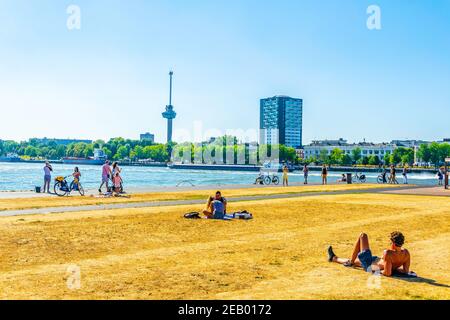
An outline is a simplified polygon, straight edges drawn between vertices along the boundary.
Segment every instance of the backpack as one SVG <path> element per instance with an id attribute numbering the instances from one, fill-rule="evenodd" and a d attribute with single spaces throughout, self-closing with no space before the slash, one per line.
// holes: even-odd
<path id="1" fill-rule="evenodd" d="M 189 219 L 201 219 L 200 214 L 201 213 L 195 212 L 189 212 L 191 213 L 186 213 L 184 216 L 184 218 Z"/>

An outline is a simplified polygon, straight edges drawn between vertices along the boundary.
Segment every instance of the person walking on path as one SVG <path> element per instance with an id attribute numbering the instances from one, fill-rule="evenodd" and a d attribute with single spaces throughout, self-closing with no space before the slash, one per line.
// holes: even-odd
<path id="1" fill-rule="evenodd" d="M 402 176 L 403 174 L 404 184 L 408 184 L 408 169 L 406 165 L 405 165 L 403 169 Z"/>
<path id="2" fill-rule="evenodd" d="M 325 185 L 327 184 L 328 169 L 327 168 L 325 164 L 324 164 L 322 168 L 322 184 Z"/>
<path id="3" fill-rule="evenodd" d="M 443 186 L 444 174 L 442 169 L 440 167 L 437 174 L 438 180 L 438 184 L 439 186 Z"/>
<path id="4" fill-rule="evenodd" d="M 284 164 L 283 169 L 283 186 L 287 186 L 286 187 L 289 185 L 288 180 L 289 169 L 286 164 L 285 166 Z"/>
<path id="5" fill-rule="evenodd" d="M 304 184 L 307 185 L 308 183 L 309 168 L 308 168 L 307 164 L 305 164 L 303 169 L 304 179 Z"/>
<path id="6" fill-rule="evenodd" d="M 102 167 L 102 181 L 98 191 L 100 192 L 98 193 L 102 193 L 101 187 L 102 189 L 103 185 L 106 185 L 107 193 L 109 190 L 109 179 L 112 178 L 112 173 L 109 160 L 106 160 L 104 165 Z"/>
<path id="7" fill-rule="evenodd" d="M 390 174 L 390 184 L 398 184 L 398 182 L 396 178 L 396 169 L 394 165 L 391 165 Z"/>
<path id="8" fill-rule="evenodd" d="M 46 193 L 50 193 L 51 171 L 52 173 L 53 169 L 51 165 L 47 160 L 43 169 L 44 171 L 44 182 L 43 193 L 48 192 Z"/>

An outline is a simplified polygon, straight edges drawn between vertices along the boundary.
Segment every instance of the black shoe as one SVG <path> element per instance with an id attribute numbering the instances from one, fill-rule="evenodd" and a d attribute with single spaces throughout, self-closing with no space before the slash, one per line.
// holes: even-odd
<path id="1" fill-rule="evenodd" d="M 333 253 L 333 249 L 331 245 L 328 249 L 328 260 L 329 262 L 333 262 L 333 260 L 336 256 L 334 252 Z"/>

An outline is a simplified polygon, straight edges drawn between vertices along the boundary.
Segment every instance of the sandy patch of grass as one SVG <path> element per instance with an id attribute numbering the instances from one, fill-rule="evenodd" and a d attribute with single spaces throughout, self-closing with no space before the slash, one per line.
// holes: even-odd
<path id="1" fill-rule="evenodd" d="M 206 199 L 208 195 L 212 195 L 218 190 L 198 190 L 194 191 L 168 192 L 160 192 L 133 194 L 128 198 L 111 198 L 81 197 L 77 196 L 60 198 L 56 197 L 19 198 L 15 199 L 0 199 L 0 211 L 10 210 L 33 209 L 51 207 L 78 206 L 123 203 L 131 203 L 178 200 L 189 200 Z M 324 192 L 331 192 L 353 190 L 365 190 L 369 189 L 380 188 L 380 185 L 374 185 L 370 184 L 358 185 L 339 185 L 315 186 L 275 187 L 248 188 L 224 190 L 224 194 L 228 197 L 253 196 L 264 195 L 305 193 Z"/>
<path id="2" fill-rule="evenodd" d="M 181 218 L 183 212 L 202 209 L 194 206 L 164 207 L 0 218 L 0 299 L 34 299 L 39 298 L 62 299 L 449 299 L 450 276 L 447 269 L 450 258 L 449 246 L 450 236 L 450 202 L 444 198 L 369 194 L 359 195 L 333 195 L 277 200 L 253 201 L 231 204 L 231 209 L 250 209 L 255 215 L 254 221 L 192 221 Z M 361 231 L 369 232 L 374 254 L 380 254 L 388 243 L 388 234 L 394 230 L 402 230 L 407 238 L 406 246 L 412 253 L 412 269 L 428 280 L 413 282 L 389 278 L 374 279 L 364 272 L 326 263 L 325 250 L 332 243 L 339 254 L 349 256 L 354 240 Z M 67 267 L 73 263 L 81 268 L 81 289 L 69 290 L 66 285 Z"/>

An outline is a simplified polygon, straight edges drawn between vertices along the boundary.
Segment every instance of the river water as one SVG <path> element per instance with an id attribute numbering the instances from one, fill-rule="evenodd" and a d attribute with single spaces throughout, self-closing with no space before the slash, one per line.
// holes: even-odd
<path id="1" fill-rule="evenodd" d="M 138 188 L 173 187 L 184 180 L 184 186 L 192 184 L 196 186 L 239 185 L 249 185 L 253 183 L 258 172 L 218 171 L 196 170 L 178 170 L 166 168 L 146 167 L 128 167 L 126 166 L 122 168 L 122 175 L 124 182 L 125 188 Z M 0 191 L 22 191 L 33 190 L 35 186 L 41 186 L 43 183 L 43 164 L 27 163 L 0 163 Z M 79 165 L 82 176 L 81 181 L 86 190 L 96 190 L 101 180 L 101 166 Z M 410 184 L 429 185 L 437 184 L 437 179 L 435 175 L 430 173 L 412 173 L 408 176 Z M 57 176 L 69 176 L 73 171 L 74 165 L 54 164 L 53 178 Z M 290 182 L 303 182 L 303 175 L 300 171 L 289 174 Z M 320 172 L 310 172 L 309 182 L 313 183 L 317 183 L 321 181 Z M 329 182 L 336 182 L 340 177 L 342 173 L 336 172 L 330 172 L 329 177 Z M 378 173 L 365 173 L 368 178 L 368 183 L 376 183 Z M 400 173 L 398 179 L 399 183 L 404 182 Z"/>

